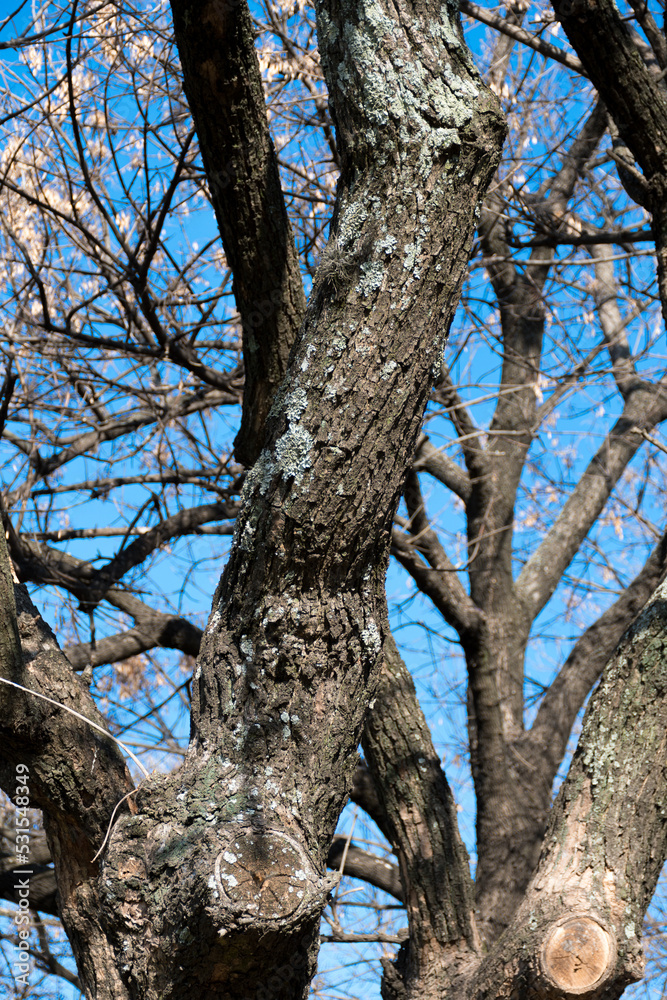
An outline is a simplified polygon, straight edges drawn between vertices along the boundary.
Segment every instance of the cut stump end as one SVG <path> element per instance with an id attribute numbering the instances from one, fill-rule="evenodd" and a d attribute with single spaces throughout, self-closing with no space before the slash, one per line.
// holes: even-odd
<path id="1" fill-rule="evenodd" d="M 615 938 L 596 918 L 586 914 L 565 916 L 552 925 L 544 943 L 541 954 L 541 965 L 544 975 L 562 993 L 583 995 L 595 991 L 606 979 L 614 968 L 616 957 Z"/>

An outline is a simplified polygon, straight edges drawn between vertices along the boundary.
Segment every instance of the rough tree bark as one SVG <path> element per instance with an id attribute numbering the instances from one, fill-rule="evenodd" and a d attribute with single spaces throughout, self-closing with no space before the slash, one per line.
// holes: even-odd
<path id="1" fill-rule="evenodd" d="M 641 978 L 643 967 L 639 938 L 641 923 L 657 881 L 667 847 L 667 823 L 664 781 L 667 760 L 665 742 L 667 676 L 665 672 L 665 628 L 667 621 L 667 585 L 663 582 L 623 639 L 609 663 L 587 710 L 579 746 L 551 814 L 539 863 L 512 924 L 477 971 L 472 995 L 479 998 L 517 995 L 556 997 L 575 995 L 610 998 L 620 996 L 628 982 Z M 499 991 L 498 977 L 505 979 Z"/>
<path id="2" fill-rule="evenodd" d="M 549 247 L 534 250 L 530 282 L 500 260 L 506 253 L 498 206 L 489 199 L 479 221 L 504 329 L 503 388 L 486 447 L 445 373 L 438 390 L 468 443 L 463 470 L 420 440 L 414 469 L 406 475 L 466 264 L 478 207 L 497 160 L 504 129 L 495 100 L 481 82 L 464 47 L 455 9 L 322 0 L 317 10 L 321 54 L 329 88 L 342 170 L 331 234 L 306 312 L 263 108 L 246 4 L 173 0 L 176 36 L 244 329 L 247 387 L 238 454 L 256 463 L 247 476 L 231 556 L 215 596 L 194 675 L 191 746 L 181 769 L 145 779 L 121 808 L 99 860 L 94 860 L 119 802 L 132 788 L 122 758 L 111 740 L 55 706 L 3 686 L 0 781 L 12 793 L 15 762 L 29 763 L 35 804 L 42 808 L 59 888 L 59 906 L 90 999 L 304 997 L 316 960 L 319 917 L 334 879 L 324 873 L 338 814 L 348 792 L 375 818 L 399 857 L 401 887 L 389 871 L 382 884 L 407 904 L 410 934 L 395 963 L 386 962 L 382 991 L 387 1000 L 616 997 L 641 973 L 639 927 L 667 851 L 665 809 L 667 588 L 663 583 L 617 649 L 589 706 L 579 748 L 546 827 L 552 782 L 576 714 L 630 617 L 645 601 L 665 573 L 665 537 L 623 596 L 576 645 L 527 732 L 523 726 L 522 667 L 528 633 L 647 430 L 667 415 L 663 386 L 649 386 L 627 362 L 603 288 L 611 278 L 599 262 L 599 313 L 625 410 L 549 532 L 515 581 L 512 574 L 511 524 L 516 489 L 534 429 L 545 413 L 535 393 L 544 321 L 540 294 L 554 256 Z M 470 732 L 478 805 L 478 878 L 473 887 L 452 798 L 407 671 L 387 633 L 384 580 L 392 520 L 402 490 L 410 520 L 392 535 L 395 553 L 460 634 L 470 673 Z M 90 695 L 3 561 L 2 678 L 58 701 L 104 728 Z M 102 571 L 13 535 L 7 524 L 11 553 L 27 579 L 78 581 L 81 600 L 113 599 L 137 620 L 132 649 L 168 639 L 178 648 L 199 649 L 200 635 L 177 620 L 154 619 L 113 586 L 151 540 L 135 542 Z M 442 478 L 465 502 L 470 526 L 469 595 L 429 527 L 417 473 L 423 468 Z M 554 177 L 545 208 L 556 226 L 605 124 L 597 106 Z M 662 106 L 639 129 L 616 122 L 656 192 L 662 192 Z M 602 60 L 576 46 L 592 80 Z M 634 74 L 644 70 L 615 36 L 614 44 Z M 202 524 L 221 512 L 196 507 L 187 515 Z M 370 770 L 356 769 L 360 736 Z M 600 81 L 601 95 L 614 116 L 614 95 Z M 171 519 L 159 527 L 161 539 L 180 529 Z M 660 258 L 660 200 L 655 193 L 656 232 Z M 638 91 L 653 98 L 652 81 L 642 78 Z M 584 30 L 583 2 L 571 35 Z M 77 666 L 91 651 L 70 652 Z"/>
<path id="3" fill-rule="evenodd" d="M 256 997 L 267 989 L 277 999 L 304 995 L 315 965 L 319 918 L 333 880 L 324 874 L 329 845 L 353 775 L 366 707 L 376 684 L 386 626 L 384 584 L 390 528 L 466 267 L 479 203 L 497 163 L 505 128 L 495 98 L 483 85 L 467 52 L 454 6 L 432 11 L 401 5 L 333 3 L 318 5 L 319 40 L 336 126 L 342 169 L 331 233 L 291 362 L 266 422 L 265 446 L 246 481 L 230 560 L 219 585 L 194 676 L 191 745 L 185 764 L 170 776 L 154 775 L 141 783 L 132 808 L 117 819 L 100 863 L 92 860 L 112 810 L 127 784 L 102 797 L 99 779 L 95 791 L 102 811 L 95 827 L 85 818 L 86 842 L 75 854 L 63 849 L 45 774 L 39 788 L 59 885 L 76 887 L 77 904 L 62 909 L 89 997 Z M 242 37 L 246 5 L 174 3 L 175 25 L 196 122 L 205 129 L 208 92 L 192 81 L 197 71 L 222 94 L 225 68 L 189 53 L 189 40 L 206 34 L 222 39 Z M 71 675 L 58 691 L 64 705 L 81 684 Z M 21 729 L 24 703 L 16 699 L 12 727 Z M 75 831 L 84 820 L 68 803 L 67 816 Z M 96 934 L 86 934 L 85 921 L 94 921 Z M 67 747 L 65 717 L 58 716 Z"/>

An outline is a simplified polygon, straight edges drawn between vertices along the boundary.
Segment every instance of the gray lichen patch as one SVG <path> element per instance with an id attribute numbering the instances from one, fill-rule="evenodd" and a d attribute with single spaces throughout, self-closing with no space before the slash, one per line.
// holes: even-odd
<path id="1" fill-rule="evenodd" d="M 397 246 L 397 238 L 391 234 L 387 234 L 375 242 L 373 249 L 375 253 L 379 254 L 383 252 L 389 257 L 395 250 Z"/>
<path id="2" fill-rule="evenodd" d="M 308 370 L 310 362 L 311 357 L 316 351 L 315 345 L 311 343 L 307 346 L 304 357 L 301 363 L 300 367 L 302 372 L 304 373 Z"/>
<path id="3" fill-rule="evenodd" d="M 458 131 L 452 128 L 434 128 L 425 134 L 421 149 L 417 168 L 420 176 L 425 179 L 429 176 L 435 159 L 444 157 L 460 147 L 460 139 Z"/>
<path id="4" fill-rule="evenodd" d="M 392 234 L 387 233 L 372 245 L 372 258 L 365 261 L 360 265 L 361 276 L 355 290 L 364 296 L 368 296 L 381 287 L 386 270 L 385 258 L 389 258 L 396 249 L 397 245 L 397 238 Z"/>
<path id="5" fill-rule="evenodd" d="M 426 29 L 431 37 L 444 41 L 449 49 L 463 55 L 466 60 L 466 64 L 477 75 L 477 71 L 467 47 L 463 42 L 456 27 L 456 23 L 459 13 L 458 4 L 453 0 L 449 1 L 440 7 L 440 18 L 427 21 Z"/>
<path id="6" fill-rule="evenodd" d="M 347 347 L 347 339 L 338 331 L 332 334 L 329 344 L 329 353 L 336 361 L 343 353 Z"/>
<path id="7" fill-rule="evenodd" d="M 356 291 L 365 296 L 368 296 L 381 287 L 383 278 L 385 273 L 385 265 L 379 260 L 368 262 L 364 262 L 361 266 L 361 276 L 356 286 Z"/>
<path id="8" fill-rule="evenodd" d="M 341 250 L 347 250 L 354 244 L 361 234 L 369 214 L 368 209 L 360 198 L 356 198 L 347 202 L 340 212 L 336 238 L 337 244 Z"/>
<path id="9" fill-rule="evenodd" d="M 288 395 L 285 404 L 285 411 L 287 418 L 290 423 L 295 423 L 299 420 L 306 408 L 308 403 L 308 399 L 306 391 L 302 388 L 297 388 Z"/>
<path id="10" fill-rule="evenodd" d="M 461 148 L 461 130 L 473 120 L 484 87 L 465 46 L 458 17 L 445 2 L 423 16 L 412 8 L 401 8 L 400 15 L 380 0 L 344 0 L 342 10 L 334 10 L 327 0 L 316 0 L 320 50 L 334 110 L 340 106 L 340 121 L 344 122 L 351 148 L 361 156 L 370 156 L 378 169 L 387 168 L 391 172 L 407 167 L 422 183 L 440 173 L 451 179 L 451 160 L 458 161 Z M 355 186 L 358 174 L 347 192 L 339 192 L 338 247 L 342 252 L 359 253 L 358 240 L 370 219 L 383 217 Z M 376 257 L 381 248 L 373 247 L 372 260 L 363 263 L 354 289 L 365 298 L 381 287 L 383 275 Z"/>
<path id="11" fill-rule="evenodd" d="M 298 426 L 290 427 L 275 444 L 276 464 L 276 469 L 280 471 L 283 478 L 293 478 L 297 483 L 312 464 L 311 451 L 314 445 L 314 440 L 310 434 L 305 428 Z"/>
<path id="12" fill-rule="evenodd" d="M 377 655 L 382 647 L 381 638 L 379 630 L 374 620 L 370 619 L 366 627 L 361 633 L 361 640 L 365 647 L 373 653 Z"/>
<path id="13" fill-rule="evenodd" d="M 406 244 L 403 248 L 403 267 L 407 270 L 412 270 L 414 269 L 421 250 L 421 240 L 418 238 L 415 242 Z"/>
<path id="14" fill-rule="evenodd" d="M 248 474 L 241 495 L 241 502 L 245 508 L 257 486 L 261 495 L 265 495 L 269 487 L 276 467 L 269 448 L 265 448 L 261 453 L 257 461 Z M 248 543 L 255 528 L 251 528 L 246 540 Z M 245 525 L 242 531 L 245 535 Z M 241 518 L 237 523 L 241 524 Z"/>
<path id="15" fill-rule="evenodd" d="M 358 22 L 348 21 L 343 28 L 343 59 L 337 64 L 336 79 L 339 87 L 347 93 L 361 86 L 363 108 L 371 126 L 387 127 L 391 120 L 405 122 L 418 132 L 431 128 L 427 123 L 435 112 L 444 127 L 459 127 L 470 120 L 478 89 L 470 79 L 462 79 L 443 61 L 437 75 L 429 72 L 422 61 L 416 60 L 405 43 L 401 44 L 400 33 L 397 39 L 396 25 L 374 0 L 366 0 L 360 5 Z M 430 37 L 451 46 L 460 54 L 461 42 L 444 7 L 441 25 L 432 20 L 424 24 L 416 17 L 411 27 L 412 36 Z M 433 59 L 437 63 L 440 54 L 436 52 Z"/>
<path id="16" fill-rule="evenodd" d="M 254 540 L 255 528 L 247 521 L 240 530 L 240 534 L 236 540 L 239 548 L 244 551 L 251 551 Z"/>
<path id="17" fill-rule="evenodd" d="M 283 393 L 281 403 L 289 425 L 287 430 L 276 442 L 273 448 L 268 447 L 263 450 L 254 466 L 248 473 L 241 497 L 244 508 L 250 502 L 256 488 L 263 496 L 268 490 L 275 475 L 280 475 L 285 479 L 292 478 L 299 480 L 305 471 L 312 464 L 310 454 L 314 441 L 309 432 L 297 423 L 308 406 L 307 392 L 302 388 L 298 387 L 288 393 Z M 240 547 L 249 551 L 253 547 L 255 527 L 241 517 L 237 521 L 235 540 Z"/>

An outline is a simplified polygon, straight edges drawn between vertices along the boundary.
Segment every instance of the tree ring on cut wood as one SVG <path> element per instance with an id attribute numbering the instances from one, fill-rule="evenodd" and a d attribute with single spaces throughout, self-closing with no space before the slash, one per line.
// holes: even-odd
<path id="1" fill-rule="evenodd" d="M 560 919 L 551 927 L 542 948 L 540 959 L 542 970 L 547 979 L 562 992 L 570 994 L 586 994 L 597 989 L 613 969 L 616 961 L 615 937 L 598 919 L 588 914 L 573 914 Z"/>
<path id="2" fill-rule="evenodd" d="M 215 861 L 215 881 L 222 898 L 236 911 L 261 919 L 283 919 L 296 913 L 308 899 L 313 883 L 317 884 L 317 876 L 305 851 L 297 842 L 281 831 L 271 830 L 259 831 L 242 827 L 229 839 Z"/>

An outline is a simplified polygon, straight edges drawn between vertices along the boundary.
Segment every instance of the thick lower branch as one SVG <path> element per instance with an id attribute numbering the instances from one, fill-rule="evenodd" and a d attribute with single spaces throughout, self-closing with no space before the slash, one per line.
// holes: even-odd
<path id="1" fill-rule="evenodd" d="M 89 666 L 93 667 L 118 662 L 158 647 L 179 650 L 193 657 L 197 656 L 200 645 L 202 630 L 186 620 L 178 617 L 160 613 L 147 608 L 141 625 L 123 632 L 101 638 L 94 643 L 82 643 L 66 647 L 63 651 L 75 670 L 82 671 Z"/>
<path id="2" fill-rule="evenodd" d="M 468 995 L 478 1000 L 520 995 L 558 998 L 576 993 L 607 1000 L 619 997 L 629 982 L 641 978 L 643 967 L 640 940 L 642 922 L 667 854 L 667 824 L 662 806 L 667 796 L 667 587 L 663 583 L 621 640 L 587 709 L 580 740 L 567 777 L 551 812 L 540 862 L 512 923 L 477 972 Z"/>
<path id="3" fill-rule="evenodd" d="M 473 911 L 473 896 L 467 855 L 458 831 L 455 803 L 431 740 L 427 725 L 417 700 L 414 685 L 392 639 L 389 635 L 384 646 L 384 664 L 373 706 L 367 717 L 362 743 L 386 815 L 390 841 L 398 854 L 410 927 L 409 957 L 400 960 L 407 996 L 424 997 L 436 988 L 441 990 L 451 982 L 459 965 L 471 960 L 477 953 L 479 946 Z"/>
<path id="4" fill-rule="evenodd" d="M 426 435 L 422 435 L 417 446 L 413 468 L 415 472 L 425 471 L 451 490 L 466 503 L 471 495 L 471 485 L 469 476 L 459 465 L 440 450 L 435 448 Z"/>
<path id="5" fill-rule="evenodd" d="M 41 809 L 58 882 L 60 915 L 68 933 L 85 987 L 93 997 L 97 977 L 104 976 L 115 1000 L 125 997 L 112 949 L 101 925 L 98 866 L 92 859 L 104 840 L 114 808 L 134 787 L 117 744 L 86 723 L 87 719 L 104 730 L 105 722 L 93 702 L 89 692 L 59 649 L 55 638 L 34 607 L 24 586 L 13 584 L 3 531 L 0 541 L 0 609 L 0 640 L 3 646 L 2 671 L 6 679 L 28 690 L 24 691 L 0 684 L 0 785 L 13 800 L 19 787 L 26 787 L 30 805 Z M 35 694 L 51 699 L 48 703 Z M 78 714 L 75 718 L 65 707 Z"/>

